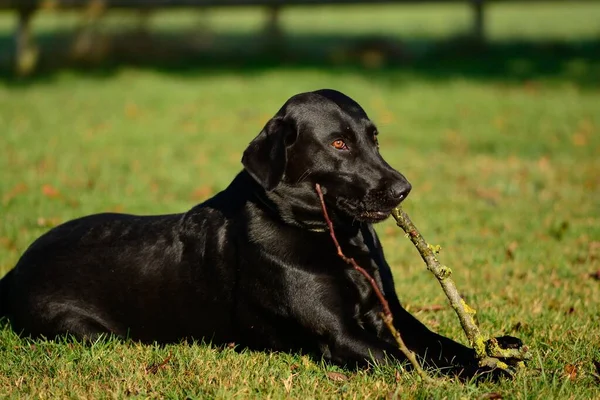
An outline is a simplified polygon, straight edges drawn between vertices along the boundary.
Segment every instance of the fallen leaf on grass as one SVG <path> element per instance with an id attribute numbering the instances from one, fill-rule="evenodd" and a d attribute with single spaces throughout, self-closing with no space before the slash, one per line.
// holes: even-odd
<path id="1" fill-rule="evenodd" d="M 550 170 L 551 170 L 550 159 L 549 160 L 548 156 L 542 156 L 537 162 L 538 167 L 540 171 L 547 172 Z"/>
<path id="2" fill-rule="evenodd" d="M 61 196 L 60 191 L 51 185 L 50 184 L 46 184 L 42 186 L 42 194 L 47 197 L 52 198 L 57 198 Z"/>
<path id="3" fill-rule="evenodd" d="M 7 250 L 12 251 L 16 251 L 17 247 L 15 241 L 7 237 L 3 236 L 1 237 L 0 238 L 0 246 Z"/>
<path id="4" fill-rule="evenodd" d="M 146 368 L 146 373 L 156 374 L 159 370 L 165 367 L 171 359 L 172 357 L 172 353 L 170 352 L 168 356 L 161 363 L 157 364 L 153 364 L 147 367 Z"/>
<path id="5" fill-rule="evenodd" d="M 600 281 L 600 269 L 595 272 L 588 275 L 593 279 L 598 280 Z"/>
<path id="6" fill-rule="evenodd" d="M 566 364 L 564 368 L 565 375 L 568 379 L 572 381 L 576 379 L 578 370 L 577 371 L 577 366 L 576 366 L 572 364 Z"/>
<path id="7" fill-rule="evenodd" d="M 479 188 L 475 189 L 475 196 L 482 199 L 491 205 L 495 205 L 502 199 L 502 195 L 498 189 L 490 189 Z"/>
<path id="8" fill-rule="evenodd" d="M 512 241 L 506 248 L 506 258 L 509 260 L 514 260 L 515 256 L 515 253 L 518 247 L 518 243 L 516 241 Z"/>
<path id="9" fill-rule="evenodd" d="M 205 186 L 201 186 L 195 189 L 191 196 L 192 200 L 198 201 L 202 201 L 206 199 L 212 195 L 213 191 L 211 187 L 206 185 Z"/>
<path id="10" fill-rule="evenodd" d="M 333 381 L 338 381 L 338 382 L 342 381 L 346 381 L 349 379 L 348 376 L 342 373 L 336 372 L 327 372 L 327 374 L 326 374 L 329 379 Z"/>

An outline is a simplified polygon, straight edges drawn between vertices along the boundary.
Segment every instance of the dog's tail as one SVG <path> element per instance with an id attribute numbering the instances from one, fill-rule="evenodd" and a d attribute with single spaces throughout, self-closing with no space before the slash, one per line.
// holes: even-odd
<path id="1" fill-rule="evenodd" d="M 7 317 L 9 312 L 9 306 L 8 301 L 9 297 L 8 293 L 10 281 L 13 274 L 13 270 L 12 270 L 0 280 L 0 322 L 5 317 Z"/>

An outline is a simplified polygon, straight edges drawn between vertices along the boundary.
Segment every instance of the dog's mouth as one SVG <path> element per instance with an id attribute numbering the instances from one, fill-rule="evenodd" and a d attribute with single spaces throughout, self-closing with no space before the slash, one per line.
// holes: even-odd
<path id="1" fill-rule="evenodd" d="M 393 209 L 399 205 L 405 198 L 399 199 L 398 201 L 385 198 L 372 199 L 373 196 L 369 196 L 358 201 L 342 197 L 338 197 L 336 203 L 336 208 L 357 221 L 369 223 L 375 223 L 380 222 L 388 218 L 391 214 Z"/>
<path id="2" fill-rule="evenodd" d="M 341 209 L 356 220 L 363 222 L 370 223 L 375 223 L 380 222 L 386 219 L 390 216 L 392 211 L 394 207 L 389 207 L 387 206 L 374 208 L 361 206 L 353 206 L 347 203 L 342 205 Z"/>
<path id="3" fill-rule="evenodd" d="M 358 219 L 359 219 L 365 222 L 378 222 L 382 221 L 386 219 L 390 216 L 392 210 L 388 211 L 381 211 L 369 210 L 367 211 L 363 211 L 359 213 L 358 214 Z"/>

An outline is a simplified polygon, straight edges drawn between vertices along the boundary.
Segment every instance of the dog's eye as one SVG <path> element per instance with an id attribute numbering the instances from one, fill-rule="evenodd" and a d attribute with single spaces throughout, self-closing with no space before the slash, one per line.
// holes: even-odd
<path id="1" fill-rule="evenodd" d="M 379 143 L 376 135 L 373 135 L 373 138 L 375 143 L 377 147 L 379 147 Z"/>
<path id="2" fill-rule="evenodd" d="M 337 139 L 339 140 L 335 140 L 331 145 L 335 148 L 339 150 L 347 150 L 348 148 L 346 144 L 343 140 Z"/>

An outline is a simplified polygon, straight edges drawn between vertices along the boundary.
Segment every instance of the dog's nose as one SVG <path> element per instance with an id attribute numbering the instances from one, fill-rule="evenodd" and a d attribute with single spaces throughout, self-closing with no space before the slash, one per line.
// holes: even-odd
<path id="1" fill-rule="evenodd" d="M 395 200 L 400 201 L 407 197 L 412 188 L 409 182 L 403 181 L 397 181 L 393 183 L 389 189 L 390 196 Z"/>

